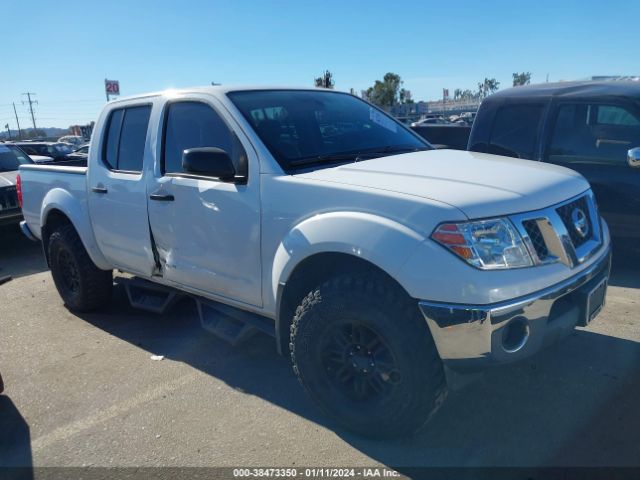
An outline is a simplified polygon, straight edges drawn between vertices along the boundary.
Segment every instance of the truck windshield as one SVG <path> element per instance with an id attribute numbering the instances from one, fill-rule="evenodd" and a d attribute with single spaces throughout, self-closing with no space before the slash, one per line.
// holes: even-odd
<path id="1" fill-rule="evenodd" d="M 430 145 L 387 114 L 356 97 L 345 93 L 324 91 L 268 90 L 264 91 L 242 91 L 230 92 L 228 96 L 255 130 L 257 134 L 285 171 L 290 171 L 302 166 L 342 163 L 397 153 L 431 149 Z"/>
<path id="2" fill-rule="evenodd" d="M 18 148 L 13 146 L 0 144 L 0 172 L 14 171 L 18 170 L 20 165 L 33 163 L 28 156 Z"/>

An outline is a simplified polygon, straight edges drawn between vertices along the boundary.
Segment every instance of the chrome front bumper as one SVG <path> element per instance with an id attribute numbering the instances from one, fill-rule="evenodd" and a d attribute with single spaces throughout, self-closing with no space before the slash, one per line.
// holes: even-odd
<path id="1" fill-rule="evenodd" d="M 427 301 L 420 301 L 419 305 L 430 329 L 440 356 L 446 365 L 454 369 L 472 369 L 488 365 L 512 362 L 533 354 L 549 343 L 571 332 L 576 325 L 586 325 L 589 316 L 588 295 L 599 287 L 606 288 L 610 270 L 611 258 L 609 247 L 593 265 L 565 281 L 533 294 L 500 303 L 485 305 L 446 304 Z"/>

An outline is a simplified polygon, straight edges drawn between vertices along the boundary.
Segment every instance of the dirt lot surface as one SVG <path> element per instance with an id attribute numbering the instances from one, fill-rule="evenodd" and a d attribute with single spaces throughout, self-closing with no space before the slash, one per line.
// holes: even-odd
<path id="1" fill-rule="evenodd" d="M 117 288 L 111 306 L 104 312 L 79 316 L 65 309 L 43 262 L 39 245 L 28 242 L 11 228 L 0 231 L 0 275 L 11 274 L 16 278 L 0 287 L 0 370 L 5 381 L 5 394 L 0 397 L 0 464 L 47 466 L 93 465 L 106 466 L 365 466 L 369 465 L 412 466 L 470 466 L 639 465 L 640 455 L 640 264 L 617 260 L 610 284 L 606 308 L 592 325 L 522 363 L 492 369 L 463 389 L 452 393 L 426 431 L 409 439 L 382 442 L 365 440 L 342 431 L 317 412 L 295 380 L 288 359 L 277 355 L 272 338 L 256 336 L 235 349 L 201 330 L 190 299 L 162 317 L 131 309 L 121 288 Z M 151 360 L 152 355 L 164 355 L 163 361 Z"/>

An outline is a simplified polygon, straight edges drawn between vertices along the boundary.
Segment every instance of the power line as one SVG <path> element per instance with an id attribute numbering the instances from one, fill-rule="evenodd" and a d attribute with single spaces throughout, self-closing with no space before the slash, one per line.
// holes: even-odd
<path id="1" fill-rule="evenodd" d="M 33 110 L 33 103 L 39 103 L 36 101 L 32 101 L 31 99 L 31 95 L 35 95 L 35 93 L 29 92 L 25 92 L 27 93 L 23 93 L 23 95 L 27 95 L 29 107 L 33 124 L 33 129 L 36 130 L 36 125 L 35 118 Z M 24 100 L 22 103 L 24 104 Z"/>

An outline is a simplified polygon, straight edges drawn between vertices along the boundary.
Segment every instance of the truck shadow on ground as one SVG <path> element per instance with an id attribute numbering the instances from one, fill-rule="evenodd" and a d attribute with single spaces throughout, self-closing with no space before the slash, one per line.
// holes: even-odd
<path id="1" fill-rule="evenodd" d="M 32 463 L 32 453 L 30 443 L 30 429 L 27 423 L 14 403 L 8 395 L 0 395 L 0 478 L 3 473 L 8 475 L 12 478 L 27 479 L 33 478 Z"/>
<path id="2" fill-rule="evenodd" d="M 192 300 L 186 299 L 171 312 L 160 317 L 131 310 L 122 287 L 116 287 L 113 304 L 106 313 L 83 315 L 85 320 L 105 331 L 152 353 L 185 363 L 225 382 L 235 389 L 259 397 L 332 430 L 344 440 L 373 459 L 402 471 L 402 467 L 423 466 L 548 466 L 633 465 L 640 456 L 640 410 L 636 407 L 640 394 L 640 343 L 581 330 L 564 341 L 521 363 L 494 368 L 460 391 L 452 392 L 442 408 L 424 431 L 410 438 L 390 441 L 374 441 L 361 438 L 344 431 L 320 414 L 307 398 L 293 375 L 288 358 L 277 354 L 272 339 L 259 334 L 235 348 L 201 330 Z"/>
<path id="3" fill-rule="evenodd" d="M 16 225 L 0 226 L 0 277 L 10 275 L 15 278 L 46 271 L 47 267 L 40 243 L 31 241 L 24 236 Z"/>

